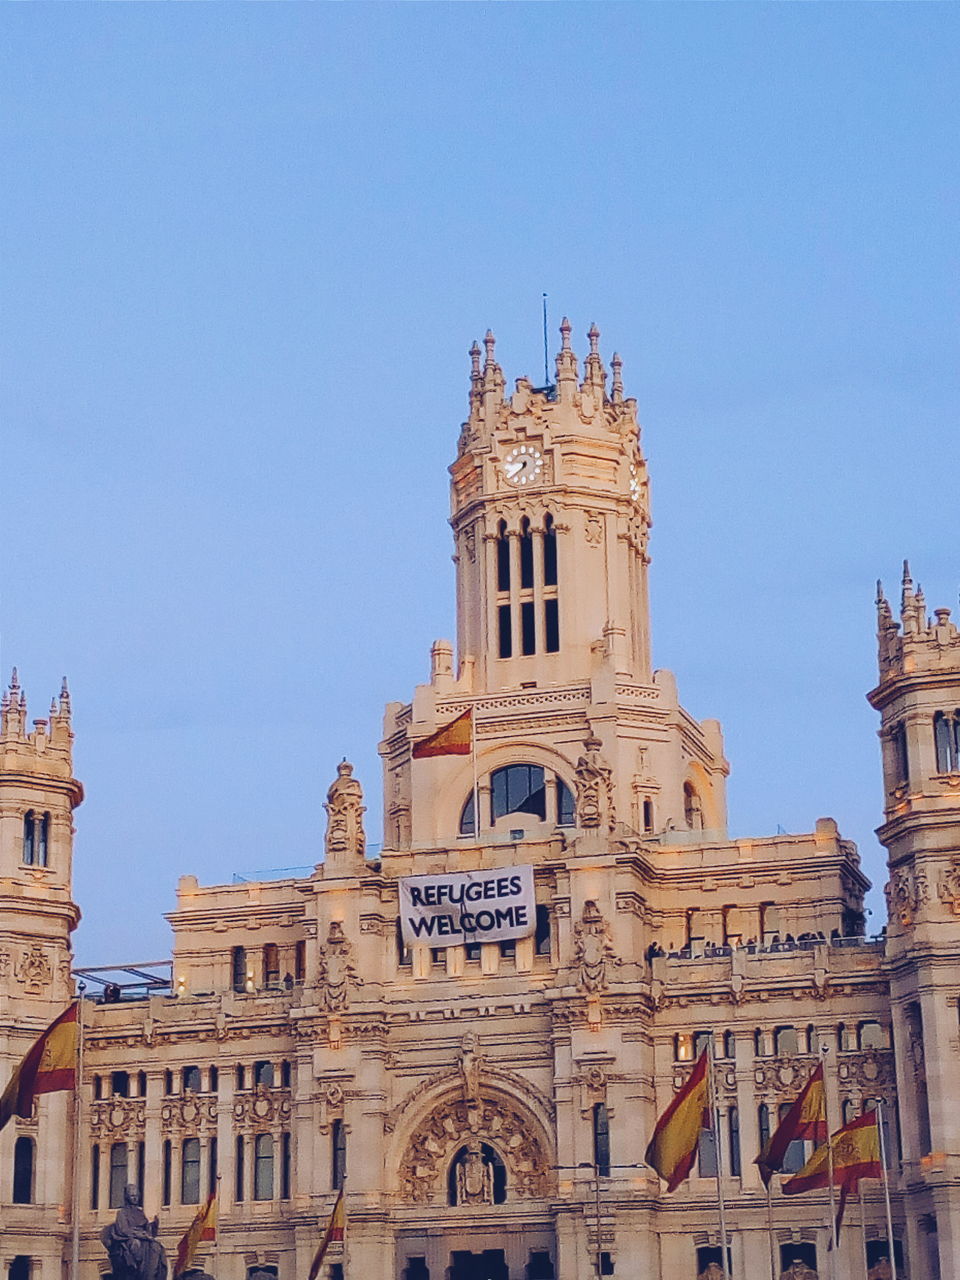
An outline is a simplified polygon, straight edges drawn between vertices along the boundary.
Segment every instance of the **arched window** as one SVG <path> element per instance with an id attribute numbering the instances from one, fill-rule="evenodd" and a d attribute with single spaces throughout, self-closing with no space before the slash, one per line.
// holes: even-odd
<path id="1" fill-rule="evenodd" d="M 23 824 L 23 838 L 22 859 L 23 865 L 34 865 L 35 857 L 34 828 L 34 811 L 30 810 L 24 815 Z"/>
<path id="2" fill-rule="evenodd" d="M 496 770 L 491 775 L 492 818 L 494 822 L 506 815 L 513 812 L 529 814 L 546 820 L 546 797 L 544 769 L 540 766 L 524 764 L 515 764 Z"/>
<path id="3" fill-rule="evenodd" d="M 558 826 L 575 826 L 575 803 L 573 794 L 561 778 L 557 778 L 557 798 Z"/>
<path id="4" fill-rule="evenodd" d="M 594 1105 L 592 1114 L 593 1122 L 593 1146 L 595 1170 L 598 1176 L 610 1177 L 610 1140 L 608 1111 L 605 1103 L 600 1102 Z"/>
<path id="5" fill-rule="evenodd" d="M 245 947 L 238 946 L 233 948 L 232 955 L 232 984 L 234 992 L 241 993 L 246 992 L 247 972 Z"/>
<path id="6" fill-rule="evenodd" d="M 462 1204 L 467 1196 L 472 1197 L 486 1189 L 495 1205 L 506 1201 L 506 1169 L 502 1160 L 493 1147 L 485 1143 L 473 1144 L 473 1149 L 465 1145 L 458 1151 L 450 1167 L 448 1178 L 448 1201 L 450 1205 Z"/>
<path id="7" fill-rule="evenodd" d="M 12 1202 L 16 1204 L 29 1204 L 33 1202 L 34 1156 L 34 1140 L 28 1136 L 19 1136 L 16 1140 L 14 1148 L 14 1156 Z"/>
<path id="8" fill-rule="evenodd" d="M 703 830 L 703 818 L 702 807 L 699 795 L 691 783 L 686 782 L 683 789 L 684 801 L 684 814 L 686 826 L 690 830 Z"/>
<path id="9" fill-rule="evenodd" d="M 501 520 L 498 526 L 498 534 L 496 542 L 497 588 L 500 597 L 497 608 L 498 652 L 500 658 L 510 658 L 512 654 L 512 618 L 510 601 L 501 599 L 505 595 L 509 596 L 511 582 L 510 543 L 506 522 Z"/>
<path id="10" fill-rule="evenodd" d="M 510 545 L 506 522 L 502 519 L 499 523 L 496 543 L 497 553 L 497 591 L 506 592 L 510 590 Z"/>
<path id="11" fill-rule="evenodd" d="M 264 945 L 262 954 L 263 974 L 263 983 L 265 988 L 277 988 L 280 984 L 280 972 L 279 949 L 276 944 L 270 943 Z"/>
<path id="12" fill-rule="evenodd" d="M 193 1137 L 184 1139 L 181 1151 L 181 1193 L 180 1198 L 182 1204 L 199 1204 L 200 1196 L 200 1139 Z"/>
<path id="13" fill-rule="evenodd" d="M 474 793 L 472 789 L 462 809 L 459 828 L 459 833 L 461 836 L 476 835 Z"/>
<path id="14" fill-rule="evenodd" d="M 256 1136 L 254 1143 L 254 1200 L 272 1200 L 274 1192 L 274 1144 L 273 1135 L 266 1133 L 261 1133 Z"/>
<path id="15" fill-rule="evenodd" d="M 558 581 L 558 571 L 556 531 L 552 515 L 547 514 L 544 521 L 543 542 L 543 580 L 545 586 L 556 586 Z"/>
<path id="16" fill-rule="evenodd" d="M 346 1174 L 346 1134 L 342 1119 L 334 1119 L 331 1128 L 331 1189 L 338 1190 L 342 1188 Z"/>

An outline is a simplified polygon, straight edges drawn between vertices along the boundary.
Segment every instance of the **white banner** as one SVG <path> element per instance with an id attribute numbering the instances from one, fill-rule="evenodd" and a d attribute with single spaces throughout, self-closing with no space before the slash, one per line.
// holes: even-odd
<path id="1" fill-rule="evenodd" d="M 399 887 L 402 937 L 406 945 L 426 944 L 432 947 L 443 947 L 473 943 L 513 940 L 535 933 L 536 915 L 533 869 L 530 865 L 501 869 L 400 878 Z"/>

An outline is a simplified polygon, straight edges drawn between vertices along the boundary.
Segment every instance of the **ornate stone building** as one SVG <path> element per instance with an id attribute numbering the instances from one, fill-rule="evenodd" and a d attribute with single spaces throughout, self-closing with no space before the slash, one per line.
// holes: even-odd
<path id="1" fill-rule="evenodd" d="M 960 635 L 944 609 L 931 620 L 906 574 L 899 625 L 879 596 L 880 680 L 869 699 L 880 715 L 890 920 L 884 938 L 863 937 L 865 880 L 855 847 L 824 817 L 807 834 L 728 839 L 722 730 L 682 709 L 672 674 L 652 668 L 647 598 L 649 495 L 634 401 L 624 396 L 618 357 L 608 378 L 593 329 L 581 371 L 564 322 L 555 384 L 538 389 L 522 378 L 508 395 L 491 334 L 472 354 L 469 411 L 451 470 L 459 646 L 434 644 L 429 682 L 386 709 L 382 743 L 384 836 L 378 857 L 365 847 L 362 786 L 344 762 L 327 794 L 325 858 L 304 877 L 205 887 L 188 874 L 178 882 L 171 989 L 140 998 L 120 985 L 86 1001 L 80 1139 L 73 1151 L 67 1095 L 51 1095 L 0 1135 L 0 1253 L 9 1280 L 59 1280 L 70 1260 L 75 1175 L 82 1280 L 95 1280 L 110 1267 L 98 1237 L 132 1180 L 171 1251 L 209 1189 L 220 1183 L 221 1233 L 202 1261 L 221 1280 L 261 1274 L 303 1280 L 339 1186 L 346 1182 L 347 1242 L 326 1269 L 349 1280 L 560 1280 L 674 1280 L 722 1274 L 713 1138 L 705 1134 L 692 1178 L 670 1196 L 642 1160 L 655 1120 L 711 1037 L 717 1064 L 723 1180 L 734 1276 L 763 1278 L 772 1271 L 766 1200 L 753 1160 L 762 1141 L 824 1050 L 833 1125 L 883 1099 L 901 1275 L 923 1280 L 960 1276 Z M 48 719 L 29 723 L 16 677 L 4 698 L 0 739 L 0 1058 L 2 1077 L 71 995 L 71 815 L 83 793 L 71 770 L 70 702 L 65 686 Z M 413 874 L 518 866 L 535 869 L 536 933 L 515 942 L 407 948 L 398 934 L 398 879 Z M 784 1199 L 774 1190 L 775 1271 L 794 1277 L 827 1272 L 827 1197 Z M 476 725 L 476 762 L 462 754 L 412 760 L 412 746 L 470 708 Z M 868 1184 L 864 1210 L 870 1275 L 889 1274 L 880 1184 Z M 840 1274 L 864 1274 L 856 1206 L 841 1241 Z"/>

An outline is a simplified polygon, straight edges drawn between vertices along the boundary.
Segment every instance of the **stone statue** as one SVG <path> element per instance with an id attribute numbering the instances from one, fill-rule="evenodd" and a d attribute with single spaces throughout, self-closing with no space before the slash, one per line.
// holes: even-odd
<path id="1" fill-rule="evenodd" d="M 463 1085 L 463 1093 L 465 1102 L 479 1104 L 480 1100 L 480 1075 L 483 1061 L 483 1057 L 479 1050 L 479 1042 L 476 1033 L 469 1031 L 463 1037 L 461 1046 L 460 1069 Z"/>
<path id="2" fill-rule="evenodd" d="M 600 754 L 601 741 L 591 734 L 584 742 L 585 751 L 578 760 L 575 771 L 576 783 L 576 819 L 578 828 L 604 828 L 612 832 L 615 825 L 615 812 L 613 800 L 612 770 Z"/>
<path id="3" fill-rule="evenodd" d="M 491 1165 L 484 1157 L 480 1143 L 472 1140 L 467 1146 L 457 1167 L 456 1179 L 457 1205 L 482 1204 L 493 1204 L 493 1170 Z"/>
<path id="4" fill-rule="evenodd" d="M 699 1280 L 727 1280 L 726 1274 L 717 1262 L 711 1260 L 697 1278 Z"/>
<path id="5" fill-rule="evenodd" d="M 325 846 L 326 857 L 347 854 L 363 857 L 365 852 L 365 836 L 361 817 L 365 811 L 361 785 L 353 776 L 353 765 L 344 760 L 338 766 L 338 776 L 329 789 L 325 806 L 328 818 Z"/>
<path id="6" fill-rule="evenodd" d="M 800 1259 L 794 1259 L 789 1267 L 781 1273 L 780 1280 L 818 1280 L 817 1272 L 812 1269 Z"/>
<path id="7" fill-rule="evenodd" d="M 892 1280 L 893 1273 L 889 1258 L 884 1256 L 879 1259 L 868 1271 L 868 1280 Z"/>
<path id="8" fill-rule="evenodd" d="M 326 943 L 319 953 L 319 981 L 325 1008 L 330 1011 L 339 1011 L 346 1007 L 351 988 L 363 985 L 352 959 L 352 946 L 344 933 L 341 921 L 333 920 L 330 924 Z"/>
<path id="9" fill-rule="evenodd" d="M 158 1216 L 148 1222 L 141 1206 L 139 1189 L 133 1183 L 125 1188 L 123 1207 L 119 1209 L 114 1223 L 105 1227 L 101 1233 L 101 1240 L 109 1255 L 114 1280 L 165 1280 L 167 1273 L 167 1262 L 164 1249 L 157 1237 L 159 1222 Z"/>
<path id="10" fill-rule="evenodd" d="M 607 975 L 608 964 L 619 964 L 620 960 L 616 957 L 610 929 L 594 900 L 588 900 L 584 905 L 581 920 L 576 923 L 574 931 L 574 962 L 578 967 L 578 986 L 584 991 L 593 993 L 605 990 L 608 984 Z"/>

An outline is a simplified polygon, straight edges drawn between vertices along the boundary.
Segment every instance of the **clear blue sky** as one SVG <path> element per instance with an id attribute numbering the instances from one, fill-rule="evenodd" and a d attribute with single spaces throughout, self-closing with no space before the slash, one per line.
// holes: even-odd
<path id="1" fill-rule="evenodd" d="M 36 716 L 67 672 L 74 692 L 77 768 L 88 794 L 77 816 L 75 887 L 84 912 L 77 949 L 85 964 L 168 955 L 167 911 L 180 873 L 219 883 L 239 870 L 314 863 L 322 847 L 324 792 L 346 754 L 366 787 L 371 842 L 379 840 L 379 735 L 383 705 L 426 677 L 430 641 L 454 631 L 446 473 L 465 408 L 469 343 L 491 325 L 508 378 L 541 371 L 539 295 L 547 289 L 555 323 L 568 312 L 581 350 L 591 320 L 624 359 L 627 390 L 638 398 L 653 481 L 655 662 L 676 670 L 686 706 L 726 726 L 733 833 L 801 832 L 828 813 L 861 845 L 869 874 L 884 882 L 874 835 L 882 804 L 874 716 L 862 697 L 875 680 L 873 580 L 895 585 L 906 554 L 932 606 L 956 604 L 958 475 L 957 270 L 960 7 L 954 4 L 5 5 L 0 16 L 0 234 L 3 668 L 18 663 Z"/>

